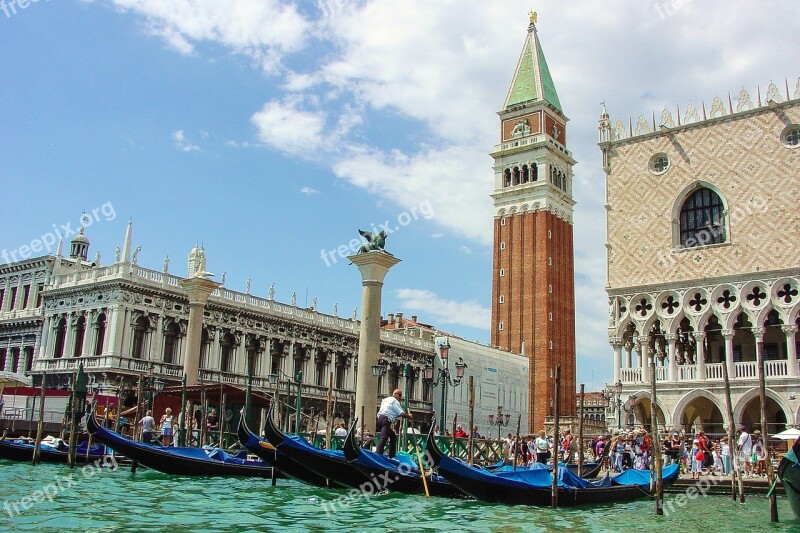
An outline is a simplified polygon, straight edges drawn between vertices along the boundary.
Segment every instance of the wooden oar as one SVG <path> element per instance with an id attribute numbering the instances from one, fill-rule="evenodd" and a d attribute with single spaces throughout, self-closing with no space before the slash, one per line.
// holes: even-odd
<path id="1" fill-rule="evenodd" d="M 417 456 L 422 479 L 426 496 L 426 497 L 430 497 L 429 489 L 427 483 L 425 475 L 425 469 L 422 460 L 417 441 L 416 437 L 414 440 L 414 446 Z"/>

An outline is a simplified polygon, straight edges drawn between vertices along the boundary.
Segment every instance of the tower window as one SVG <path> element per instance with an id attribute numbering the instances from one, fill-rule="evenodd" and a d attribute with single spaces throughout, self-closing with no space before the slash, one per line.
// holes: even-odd
<path id="1" fill-rule="evenodd" d="M 651 157 L 649 164 L 649 168 L 652 173 L 658 175 L 665 173 L 669 169 L 670 165 L 670 160 L 668 156 L 664 153 L 658 153 Z"/>
<path id="2" fill-rule="evenodd" d="M 498 325 L 499 332 L 504 330 L 504 323 L 502 322 L 501 321 Z"/>
<path id="3" fill-rule="evenodd" d="M 553 316 L 552 312 L 549 312 L 548 315 L 549 321 L 552 321 L 553 320 Z"/>
<path id="4" fill-rule="evenodd" d="M 724 243 L 727 239 L 726 235 L 724 206 L 718 194 L 709 188 L 700 188 L 689 196 L 684 203 L 680 212 L 680 245 L 685 248 Z"/>
<path id="5" fill-rule="evenodd" d="M 502 217 L 500 223 L 501 221 L 501 226 L 505 226 L 506 225 L 506 221 L 505 217 Z"/>
<path id="6" fill-rule="evenodd" d="M 504 277 L 505 275 L 505 270 L 501 268 L 500 271 L 500 277 Z"/>
<path id="7" fill-rule="evenodd" d="M 552 350 L 553 348 L 553 343 L 551 339 L 548 344 L 549 344 L 549 349 Z"/>
<path id="8" fill-rule="evenodd" d="M 552 257 L 550 257 L 552 256 L 548 257 L 548 263 L 551 267 L 552 265 Z"/>
<path id="9" fill-rule="evenodd" d="M 548 230 L 547 235 L 548 235 L 548 239 L 551 239 L 552 238 L 552 234 L 551 230 Z"/>
<path id="10" fill-rule="evenodd" d="M 548 285 L 548 292 L 551 293 L 553 292 L 552 284 Z"/>
<path id="11" fill-rule="evenodd" d="M 784 131 L 782 136 L 782 140 L 783 144 L 787 147 L 794 148 L 800 147 L 800 126 L 796 125 L 789 125 Z"/>
<path id="12" fill-rule="evenodd" d="M 504 295 L 500 295 L 498 300 L 500 304 L 503 304 L 504 302 Z"/>
<path id="13" fill-rule="evenodd" d="M 500 245 L 500 250 L 505 250 L 506 246 L 505 247 L 505 242 L 501 242 Z"/>

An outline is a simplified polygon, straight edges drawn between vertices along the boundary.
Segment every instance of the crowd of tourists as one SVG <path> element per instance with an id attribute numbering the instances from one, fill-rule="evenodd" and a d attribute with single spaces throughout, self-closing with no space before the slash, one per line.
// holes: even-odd
<path id="1" fill-rule="evenodd" d="M 661 452 L 662 464 L 678 463 L 683 474 L 690 474 L 694 480 L 703 475 L 730 475 L 734 463 L 732 455 L 736 454 L 736 462 L 744 477 L 766 477 L 767 467 L 766 463 L 767 449 L 759 430 L 748 433 L 744 425 L 740 427 L 732 443 L 727 436 L 712 438 L 701 430 L 692 435 L 684 431 L 667 433 L 659 443 L 654 443 L 651 434 L 643 428 L 630 431 L 616 430 L 610 434 L 594 436 L 591 440 L 584 440 L 584 461 L 601 461 L 605 470 L 620 472 L 629 469 L 648 470 L 654 453 Z M 577 460 L 577 455 L 580 445 L 576 437 L 566 428 L 557 440 L 542 431 L 536 436 L 521 437 L 518 442 L 509 432 L 503 444 L 504 459 L 510 463 L 516 458 L 516 464 L 524 466 L 536 462 L 548 464 L 556 455 L 559 461 L 569 463 Z"/>

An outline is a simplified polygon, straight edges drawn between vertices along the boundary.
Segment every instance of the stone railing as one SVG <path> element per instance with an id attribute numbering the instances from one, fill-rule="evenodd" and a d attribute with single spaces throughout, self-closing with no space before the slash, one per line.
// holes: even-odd
<path id="1" fill-rule="evenodd" d="M 764 372 L 766 378 L 789 378 L 788 360 L 772 360 L 764 362 Z M 734 363 L 735 373 L 729 379 L 758 379 L 757 365 L 755 361 Z M 691 381 L 699 381 L 698 365 L 677 365 L 676 382 Z M 724 380 L 723 371 L 723 363 L 706 363 L 705 368 L 705 381 L 720 381 Z M 620 368 L 620 380 L 624 383 L 642 383 L 642 368 Z M 659 366 L 656 371 L 658 381 L 668 381 L 668 368 Z M 800 364 L 798 372 L 800 374 Z"/>

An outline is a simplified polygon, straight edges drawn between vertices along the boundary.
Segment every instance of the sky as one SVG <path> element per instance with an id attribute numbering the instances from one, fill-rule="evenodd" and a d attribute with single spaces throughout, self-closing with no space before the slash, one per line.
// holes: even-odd
<path id="1" fill-rule="evenodd" d="M 91 258 L 99 251 L 101 264 L 110 264 L 131 220 L 139 265 L 160 270 L 167 255 L 173 274 L 186 275 L 186 254 L 198 242 L 205 247 L 209 270 L 230 289 L 265 296 L 273 283 L 278 301 L 317 306 L 320 311 L 350 317 L 361 302 L 360 276 L 344 257 L 356 249 L 357 230 L 391 229 L 386 249 L 402 260 L 385 278 L 383 314 L 401 312 L 470 340 L 489 342 L 493 173 L 490 152 L 499 141 L 499 112 L 526 36 L 530 9 L 538 11 L 538 32 L 564 112 L 570 119 L 568 145 L 578 163 L 574 168 L 577 379 L 591 390 L 601 389 L 614 373 L 606 329 L 604 184 L 596 124 L 604 101 L 613 121 L 698 103 L 747 88 L 753 95 L 772 81 L 794 87 L 800 74 L 796 51 L 800 22 L 800 2 L 728 0 L 581 0 L 536 2 L 513 0 L 328 0 L 287 2 L 282 0 L 6 0 L 0 2 L 0 88 L 0 176 L 3 193 L 0 214 L 0 261 L 33 254 L 30 244 L 86 226 Z"/>

